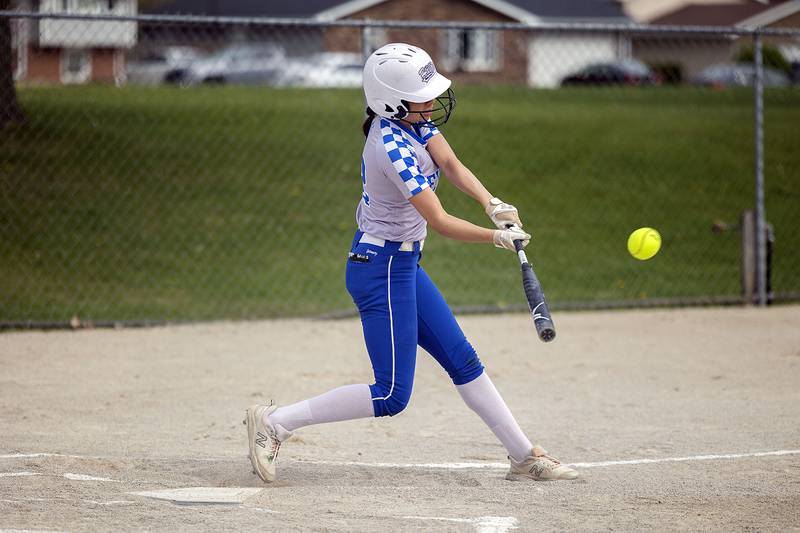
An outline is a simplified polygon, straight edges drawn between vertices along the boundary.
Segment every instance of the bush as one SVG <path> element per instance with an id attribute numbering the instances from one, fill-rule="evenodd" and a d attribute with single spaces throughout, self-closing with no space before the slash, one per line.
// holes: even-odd
<path id="1" fill-rule="evenodd" d="M 792 68 L 789 62 L 778 48 L 770 45 L 763 45 L 762 50 L 763 65 L 785 72 L 787 75 L 791 75 Z M 735 62 L 746 63 L 754 63 L 754 49 L 752 45 L 748 45 L 741 48 L 734 58 Z"/>

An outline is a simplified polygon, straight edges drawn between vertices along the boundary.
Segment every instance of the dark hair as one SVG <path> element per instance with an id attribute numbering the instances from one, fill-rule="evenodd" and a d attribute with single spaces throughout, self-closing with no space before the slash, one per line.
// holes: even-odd
<path id="1" fill-rule="evenodd" d="M 376 114 L 371 108 L 367 107 L 366 110 L 367 116 L 363 124 L 362 129 L 365 137 L 367 137 L 371 126 L 372 120 L 375 118 Z"/>

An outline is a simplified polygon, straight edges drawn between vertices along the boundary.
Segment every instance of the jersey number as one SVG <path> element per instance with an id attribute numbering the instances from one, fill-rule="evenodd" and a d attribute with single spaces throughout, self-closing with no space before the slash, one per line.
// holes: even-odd
<path id="1" fill-rule="evenodd" d="M 365 205 L 369 205 L 369 197 L 366 191 L 366 183 L 365 162 L 362 156 L 361 165 L 361 170 L 362 190 L 362 197 Z"/>

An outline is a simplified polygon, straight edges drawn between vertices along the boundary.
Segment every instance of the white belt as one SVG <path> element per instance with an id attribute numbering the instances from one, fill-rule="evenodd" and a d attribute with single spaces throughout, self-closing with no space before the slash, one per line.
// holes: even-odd
<path id="1" fill-rule="evenodd" d="M 384 247 L 386 242 L 385 240 L 371 235 L 364 232 L 359 241 L 361 243 L 370 244 L 382 247 Z M 399 251 L 409 251 L 414 252 L 414 243 L 417 241 L 405 241 L 400 244 Z M 419 241 L 419 250 L 422 251 L 424 244 L 424 239 Z"/>

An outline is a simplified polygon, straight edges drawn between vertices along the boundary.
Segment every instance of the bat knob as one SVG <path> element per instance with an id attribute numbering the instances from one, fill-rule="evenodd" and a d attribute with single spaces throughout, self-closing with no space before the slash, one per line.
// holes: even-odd
<path id="1" fill-rule="evenodd" d="M 555 329 L 547 327 L 543 329 L 539 334 L 541 340 L 545 342 L 551 342 L 555 338 L 556 334 Z"/>

